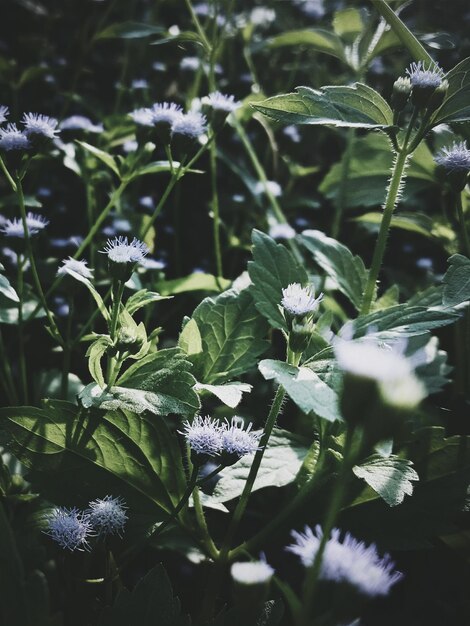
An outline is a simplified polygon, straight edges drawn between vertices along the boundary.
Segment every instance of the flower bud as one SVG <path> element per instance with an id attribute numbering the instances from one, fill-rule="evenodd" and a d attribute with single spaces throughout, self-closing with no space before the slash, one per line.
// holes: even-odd
<path id="1" fill-rule="evenodd" d="M 435 90 L 429 99 L 426 107 L 428 112 L 432 112 L 438 109 L 443 103 L 447 94 L 448 89 L 449 85 L 447 80 L 443 80 L 441 84 Z"/>
<path id="2" fill-rule="evenodd" d="M 298 354 L 304 352 L 308 346 L 315 328 L 315 324 L 312 319 L 304 318 L 299 319 L 293 318 L 291 330 L 289 334 L 289 349 Z"/>
<path id="3" fill-rule="evenodd" d="M 397 112 L 402 111 L 405 107 L 407 103 L 412 90 L 411 80 L 407 77 L 400 77 L 394 82 L 393 89 L 391 99 L 391 105 L 393 110 Z"/>

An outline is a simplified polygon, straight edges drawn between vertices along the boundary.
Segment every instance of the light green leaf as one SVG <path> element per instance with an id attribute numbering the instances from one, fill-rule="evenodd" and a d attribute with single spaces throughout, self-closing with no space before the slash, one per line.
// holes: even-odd
<path id="1" fill-rule="evenodd" d="M 181 349 L 190 357 L 195 357 L 203 352 L 203 347 L 202 340 L 199 328 L 195 319 L 189 319 L 186 323 L 179 337 L 178 344 Z"/>
<path id="2" fill-rule="evenodd" d="M 29 470 L 29 476 L 34 488 L 39 488 L 43 496 L 58 504 L 79 506 L 98 496 L 109 493 L 116 493 L 122 496 L 134 512 L 147 510 L 171 512 L 184 493 L 185 481 L 180 451 L 175 437 L 170 434 L 163 420 L 121 411 L 97 415 L 93 412 L 88 413 L 71 403 L 59 401 L 44 401 L 43 408 L 23 407 L 0 409 L 0 426 L 11 438 L 7 447 Z"/>
<path id="3" fill-rule="evenodd" d="M 100 387 L 104 388 L 106 386 L 101 365 L 101 360 L 108 349 L 113 343 L 110 337 L 106 335 L 100 335 L 89 347 L 86 353 L 88 359 L 88 365 L 89 371 L 92 377 Z"/>
<path id="4" fill-rule="evenodd" d="M 396 228 L 419 234 L 429 238 L 434 238 L 437 234 L 434 229 L 434 221 L 427 215 L 420 213 L 409 213 L 401 212 L 393 215 L 390 225 L 392 228 Z M 360 223 L 380 226 L 383 218 L 383 213 L 379 212 L 370 212 L 354 218 L 354 221 Z"/>
<path id="5" fill-rule="evenodd" d="M 14 302 L 19 302 L 19 298 L 18 295 L 6 277 L 0 274 L 0 293 L 6 298 Z"/>
<path id="6" fill-rule="evenodd" d="M 366 85 L 359 83 L 349 86 L 326 86 L 318 90 L 307 87 L 298 87 L 296 93 L 275 96 L 264 101 L 253 105 L 257 110 L 277 121 L 288 124 L 329 125 L 340 127 L 352 127 L 372 129 L 384 129 L 393 125 L 393 113 L 387 102 L 374 90 Z"/>
<path id="7" fill-rule="evenodd" d="M 98 148 L 87 143 L 82 141 L 76 140 L 76 142 L 84 148 L 88 152 L 104 163 L 108 167 L 120 178 L 120 173 L 114 157 L 108 153 Z"/>
<path id="8" fill-rule="evenodd" d="M 338 36 L 328 30 L 313 29 L 304 29 L 284 32 L 269 39 L 263 42 L 260 45 L 254 44 L 254 52 L 264 48 L 273 49 L 294 46 L 297 48 L 301 46 L 306 46 L 316 51 L 333 56 L 344 61 L 344 53 L 342 43 Z"/>
<path id="9" fill-rule="evenodd" d="M 130 177 L 130 180 L 133 180 L 141 176 L 164 172 L 172 171 L 171 165 L 169 161 L 154 161 L 143 166 L 133 171 Z M 177 161 L 174 161 L 172 166 L 177 170 L 181 164 Z"/>
<path id="10" fill-rule="evenodd" d="M 194 386 L 197 391 L 208 391 L 214 395 L 225 404 L 231 408 L 235 408 L 242 400 L 243 393 L 250 393 L 252 389 L 252 386 L 248 384 L 239 382 L 232 382 L 221 385 L 211 385 L 198 383 Z"/>
<path id="11" fill-rule="evenodd" d="M 432 126 L 445 123 L 446 124 L 470 121 L 470 56 L 462 61 L 449 72 L 446 76 L 449 86 L 446 98 L 444 102 L 434 115 L 431 121 Z"/>
<path id="12" fill-rule="evenodd" d="M 192 314 L 201 334 L 203 350 L 201 357 L 196 360 L 196 368 L 195 375 L 199 382 L 207 384 L 219 384 L 242 375 L 257 365 L 259 355 L 267 349 L 268 345 L 264 338 L 268 331 L 268 326 L 265 320 L 258 312 L 254 304 L 251 293 L 246 289 L 238 293 L 234 290 L 230 290 L 214 298 L 205 298 Z"/>
<path id="13" fill-rule="evenodd" d="M 354 474 L 359 478 L 364 480 L 367 484 L 383 498 L 388 505 L 392 507 L 401 503 L 406 495 L 412 496 L 413 490 L 413 485 L 411 481 L 416 481 L 420 479 L 417 473 L 413 468 L 411 461 L 392 455 L 386 458 L 379 455 L 373 455 L 364 461 L 361 465 L 352 467 Z"/>
<path id="14" fill-rule="evenodd" d="M 164 296 L 169 295 L 175 295 L 181 293 L 196 291 L 201 291 L 220 292 L 230 286 L 231 281 L 223 278 L 219 278 L 220 287 L 215 276 L 209 274 L 199 273 L 195 273 L 188 276 L 168 281 L 158 283 L 157 288 L 160 294 Z"/>
<path id="15" fill-rule="evenodd" d="M 335 12 L 333 19 L 333 29 L 336 34 L 348 43 L 352 43 L 362 32 L 364 28 L 363 18 L 360 10 L 355 8 L 346 8 Z"/>
<path id="16" fill-rule="evenodd" d="M 163 300 L 171 299 L 171 296 L 163 296 L 156 292 L 149 291 L 145 289 L 138 291 L 129 297 L 125 305 L 125 309 L 132 315 L 138 310 L 148 305 L 149 304 Z"/>
<path id="17" fill-rule="evenodd" d="M 335 283 L 340 291 L 346 295 L 359 311 L 368 275 L 361 257 L 352 254 L 347 247 L 317 230 L 305 230 L 299 240 L 312 253 L 315 260 Z"/>
<path id="18" fill-rule="evenodd" d="M 289 432 L 275 428 L 271 436 L 263 457 L 259 471 L 253 487 L 253 491 L 268 487 L 282 487 L 294 481 L 304 459 L 308 452 L 308 447 L 303 440 Z M 213 491 L 210 495 L 202 494 L 202 501 L 205 506 L 211 508 L 219 508 L 220 503 L 227 502 L 240 496 L 244 488 L 252 462 L 254 456 L 250 455 L 244 457 L 234 465 L 225 469 L 219 474 L 220 478 Z"/>
<path id="19" fill-rule="evenodd" d="M 339 407 L 339 401 L 337 393 L 327 384 L 309 367 L 295 367 L 281 361 L 268 359 L 260 362 L 259 369 L 264 378 L 268 380 L 273 379 L 284 388 L 288 395 L 306 415 L 316 415 L 331 422 L 342 419 Z"/>
<path id="20" fill-rule="evenodd" d="M 448 259 L 450 265 L 443 279 L 444 286 L 443 297 L 443 304 L 447 306 L 455 306 L 470 299 L 470 259 L 460 254 L 455 254 Z"/>
<path id="21" fill-rule="evenodd" d="M 298 262 L 284 245 L 278 244 L 267 235 L 257 230 L 253 230 L 252 236 L 253 248 L 253 261 L 248 262 L 248 271 L 252 284 L 249 288 L 254 300 L 256 307 L 268 320 L 273 327 L 287 330 L 286 322 L 279 308 L 282 297 L 282 289 L 293 283 L 299 283 L 305 286 L 308 282 L 308 276 L 303 266 Z"/>
<path id="22" fill-rule="evenodd" d="M 94 39 L 111 39 L 115 38 L 130 39 L 138 39 L 161 33 L 164 29 L 160 26 L 156 26 L 146 23 L 142 23 L 131 21 L 127 21 L 125 22 L 112 24 L 95 35 Z"/>
<path id="23" fill-rule="evenodd" d="M 130 367 L 119 377 L 111 391 L 120 402 L 132 403 L 135 408 L 142 405 L 142 410 L 148 410 L 157 415 L 167 415 L 171 413 L 187 416 L 193 416 L 200 407 L 199 397 L 193 388 L 196 381 L 190 372 L 191 364 L 179 348 L 170 348 L 148 355 Z"/>

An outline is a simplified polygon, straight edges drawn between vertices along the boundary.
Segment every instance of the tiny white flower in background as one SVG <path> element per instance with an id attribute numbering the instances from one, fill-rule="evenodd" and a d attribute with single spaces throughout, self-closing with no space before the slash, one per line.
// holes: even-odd
<path id="1" fill-rule="evenodd" d="M 147 80 L 145 79 L 134 79 L 131 84 L 131 88 L 134 89 L 147 89 L 149 88 L 149 84 Z"/>
<path id="2" fill-rule="evenodd" d="M 75 508 L 71 509 L 61 508 L 56 508 L 47 518 L 48 529 L 43 532 L 49 536 L 63 548 L 72 551 L 77 550 L 82 551 L 89 548 L 88 542 L 88 538 L 93 534 L 91 524 L 87 516 Z"/>
<path id="3" fill-rule="evenodd" d="M 153 126 L 153 114 L 152 109 L 148 108 L 139 108 L 128 114 L 136 124 L 142 126 L 146 126 L 150 127 Z"/>
<path id="4" fill-rule="evenodd" d="M 215 110 L 219 110 L 224 111 L 230 113 L 232 112 L 241 106 L 239 102 L 235 101 L 234 95 L 225 95 L 217 91 L 201 98 L 201 102 Z"/>
<path id="5" fill-rule="evenodd" d="M 58 128 L 58 120 L 42 114 L 34 113 L 24 113 L 21 123 L 25 126 L 25 133 L 28 138 L 35 136 L 41 136 L 52 140 L 59 132 Z"/>
<path id="6" fill-rule="evenodd" d="M 253 190 L 255 195 L 260 195 L 264 193 L 268 190 L 274 197 L 280 197 L 282 194 L 282 189 L 280 185 L 275 181 L 268 181 L 264 182 L 259 180 L 254 186 Z"/>
<path id="7" fill-rule="evenodd" d="M 197 112 L 188 112 L 188 113 L 179 115 L 172 123 L 172 134 L 180 134 L 189 137 L 196 138 L 205 133 L 207 126 L 207 121 L 204 115 Z"/>
<path id="8" fill-rule="evenodd" d="M 223 426 L 222 433 L 222 450 L 230 455 L 235 455 L 240 458 L 246 455 L 251 454 L 257 451 L 259 447 L 259 440 L 263 431 L 253 431 L 251 422 L 245 430 L 244 425 L 244 420 L 238 416 L 234 416 L 229 424 L 227 421 Z"/>
<path id="9" fill-rule="evenodd" d="M 277 240 L 284 239 L 288 240 L 293 238 L 296 236 L 296 232 L 294 228 L 292 228 L 289 224 L 285 223 L 277 223 L 272 225 L 269 229 L 269 236 Z"/>
<path id="10" fill-rule="evenodd" d="M 0 124 L 4 123 L 8 118 L 9 113 L 9 109 L 7 106 L 1 105 L 0 108 Z"/>
<path id="11" fill-rule="evenodd" d="M 125 525 L 128 519 L 125 504 L 122 498 L 107 495 L 102 499 L 95 500 L 89 503 L 89 507 L 86 512 L 89 521 L 95 531 L 101 536 L 109 534 L 115 534 L 122 535 Z"/>
<path id="12" fill-rule="evenodd" d="M 289 125 L 283 128 L 283 134 L 290 138 L 294 143 L 299 143 L 301 140 L 301 136 L 298 128 L 294 125 Z"/>
<path id="13" fill-rule="evenodd" d="M 60 266 L 57 272 L 58 276 L 70 275 L 70 272 L 73 272 L 81 276 L 86 279 L 91 280 L 93 277 L 93 273 L 91 269 L 87 267 L 87 260 L 77 260 L 70 257 L 62 261 L 62 266 Z"/>
<path id="14" fill-rule="evenodd" d="M 258 26 L 266 26 L 271 23 L 275 21 L 276 17 L 276 13 L 274 9 L 271 9 L 263 7 L 257 7 L 251 10 L 250 17 L 250 21 L 253 25 Z"/>
<path id="15" fill-rule="evenodd" d="M 371 597 L 386 596 L 394 585 L 403 578 L 402 574 L 395 570 L 395 565 L 388 554 L 380 557 L 374 544 L 368 546 L 364 543 L 357 540 L 347 532 L 342 540 L 340 529 L 333 529 L 332 533 L 325 546 L 320 571 L 320 579 L 341 583 L 349 583 L 364 595 Z M 314 562 L 323 534 L 321 529 L 318 525 L 314 532 L 310 527 L 306 526 L 303 533 L 291 531 L 295 542 L 286 549 L 298 556 L 305 567 L 310 567 Z"/>
<path id="16" fill-rule="evenodd" d="M 200 66 L 201 62 L 199 58 L 197 57 L 185 57 L 181 60 L 180 64 L 180 68 L 183 70 L 192 71 L 196 71 Z"/>
<path id="17" fill-rule="evenodd" d="M 162 122 L 172 124 L 179 116 L 183 114 L 182 107 L 172 102 L 165 102 L 161 103 L 155 103 L 152 107 L 152 118 L 153 124 L 160 123 Z"/>
<path id="18" fill-rule="evenodd" d="M 298 283 L 292 283 L 282 290 L 282 294 L 283 296 L 281 302 L 282 307 L 289 313 L 296 316 L 304 316 L 317 310 L 323 297 L 322 293 L 316 298 L 312 287 L 304 287 Z"/>
<path id="19" fill-rule="evenodd" d="M 24 228 L 21 218 L 7 219 L 0 229 L 3 234 L 10 237 L 24 238 Z M 26 222 L 28 233 L 31 236 L 36 235 L 46 227 L 49 223 L 47 219 L 39 215 L 28 212 L 26 218 Z"/>
<path id="20" fill-rule="evenodd" d="M 29 150 L 32 146 L 26 134 L 19 130 L 15 124 L 11 123 L 4 128 L 0 128 L 0 150 L 10 151 L 19 150 Z"/>
<path id="21" fill-rule="evenodd" d="M 113 239 L 108 240 L 105 247 L 101 252 L 107 254 L 108 258 L 115 263 L 121 263 L 125 264 L 130 263 L 140 263 L 149 251 L 145 243 L 142 242 L 135 238 L 130 243 L 127 237 L 120 236 Z"/>
<path id="22" fill-rule="evenodd" d="M 82 130 L 88 132 L 95 133 L 99 133 L 103 132 L 104 128 L 102 124 L 95 124 L 88 118 L 84 116 L 80 115 L 74 115 L 65 119 L 60 123 L 59 128 L 62 130 Z"/>
<path id="23" fill-rule="evenodd" d="M 144 269 L 151 270 L 161 270 L 165 268 L 167 264 L 163 261 L 146 257 L 142 260 L 140 264 Z"/>
<path id="24" fill-rule="evenodd" d="M 240 584 L 249 585 L 264 584 L 269 582 L 274 574 L 274 569 L 264 560 L 258 560 L 260 561 L 242 562 L 236 562 L 231 567 L 231 576 L 234 581 Z"/>
<path id="25" fill-rule="evenodd" d="M 294 0 L 294 4 L 306 15 L 313 18 L 320 19 L 325 15 L 326 11 L 324 4 L 324 0 Z"/>
<path id="26" fill-rule="evenodd" d="M 222 444 L 222 431 L 223 429 L 217 421 L 212 419 L 208 416 L 204 417 L 196 416 L 192 422 L 186 421 L 182 433 L 190 447 L 195 453 L 213 456 L 217 455 L 220 451 Z"/>

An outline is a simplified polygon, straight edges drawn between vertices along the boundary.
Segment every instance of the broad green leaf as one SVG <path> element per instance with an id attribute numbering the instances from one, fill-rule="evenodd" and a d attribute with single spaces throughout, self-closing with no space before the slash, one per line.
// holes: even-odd
<path id="1" fill-rule="evenodd" d="M 433 63 L 433 59 L 419 41 L 406 26 L 399 17 L 388 5 L 384 0 L 373 0 L 373 4 L 375 8 L 391 27 L 404 46 L 408 49 L 415 61 L 424 61 L 428 63 Z"/>
<path id="2" fill-rule="evenodd" d="M 260 362 L 259 369 L 264 378 L 268 380 L 274 380 L 283 387 L 288 395 L 306 415 L 316 415 L 331 422 L 342 419 L 339 407 L 339 401 L 337 393 L 327 384 L 309 367 L 295 367 L 284 362 L 268 359 Z"/>
<path id="3" fill-rule="evenodd" d="M 250 393 L 252 389 L 252 386 L 248 384 L 239 382 L 232 382 L 221 385 L 211 385 L 198 383 L 194 386 L 197 391 L 207 391 L 214 395 L 225 404 L 234 409 L 242 400 L 243 393 Z"/>
<path id="4" fill-rule="evenodd" d="M 114 157 L 108 153 L 98 148 L 87 143 L 82 141 L 76 140 L 76 142 L 84 148 L 88 152 L 104 163 L 108 167 L 120 178 L 120 173 Z"/>
<path id="5" fill-rule="evenodd" d="M 308 447 L 303 440 L 289 432 L 275 428 L 271 436 L 262 461 L 254 486 L 253 491 L 268 487 L 282 487 L 294 481 L 297 474 L 308 451 Z M 210 508 L 215 507 L 240 496 L 244 488 L 249 471 L 254 457 L 250 455 L 241 459 L 234 465 L 223 470 L 219 475 L 219 479 L 211 495 L 201 494 L 204 505 Z"/>
<path id="6" fill-rule="evenodd" d="M 109 26 L 95 35 L 94 39 L 111 39 L 115 38 L 130 39 L 138 39 L 161 33 L 164 29 L 160 26 L 156 26 L 146 23 L 142 23 L 131 21 L 125 21 L 127 22 L 116 23 Z"/>
<path id="7" fill-rule="evenodd" d="M 444 286 L 443 297 L 443 304 L 447 306 L 455 306 L 460 304 L 465 301 L 470 300 L 470 259 L 460 254 L 455 254 L 448 259 L 450 265 L 443 279 Z"/>
<path id="8" fill-rule="evenodd" d="M 358 83 L 351 86 L 325 86 L 318 90 L 307 87 L 298 87 L 296 93 L 275 96 L 253 106 L 258 110 L 274 120 L 288 124 L 329 125 L 340 127 L 353 127 L 371 129 L 384 129 L 393 125 L 393 113 L 387 102 L 374 90 L 366 85 Z"/>
<path id="9" fill-rule="evenodd" d="M 103 371 L 101 365 L 101 360 L 108 349 L 113 343 L 110 337 L 106 335 L 101 335 L 89 347 L 86 353 L 88 360 L 88 365 L 89 371 L 92 377 L 101 388 L 104 388 L 106 384 L 104 378 Z"/>
<path id="10" fill-rule="evenodd" d="M 122 411 L 107 413 L 87 413 L 75 405 L 67 402 L 47 400 L 43 404 L 43 408 L 23 407 L 0 409 L 0 426 L 11 438 L 7 445 L 9 450 L 29 469 L 29 477 L 35 488 L 40 488 L 43 496 L 58 504 L 78 506 L 96 497 L 112 493 L 122 495 L 130 507 L 136 510 L 172 511 L 184 492 L 185 482 L 180 451 L 175 437 L 170 434 L 163 420 Z"/>
<path id="11" fill-rule="evenodd" d="M 105 608 L 101 616 L 99 626 L 157 626 L 190 626 L 190 619 L 182 611 L 180 601 L 173 594 L 171 583 L 162 565 L 158 564 L 142 578 L 131 592 L 124 588 L 121 589 L 113 606 Z"/>
<path id="12" fill-rule="evenodd" d="M 18 295 L 6 277 L 0 274 L 0 293 L 6 298 L 14 302 L 19 302 L 19 298 Z"/>
<path id="13" fill-rule="evenodd" d="M 111 393 L 116 396 L 117 401 L 135 403 L 136 409 L 140 401 L 142 408 L 138 412 L 148 410 L 158 415 L 167 415 L 171 413 L 187 416 L 193 416 L 200 407 L 199 398 L 193 387 L 196 381 L 190 371 L 192 366 L 180 348 L 169 348 L 148 355 L 127 369 L 118 379 L 115 386 L 111 389 Z"/>
<path id="14" fill-rule="evenodd" d="M 361 257 L 352 254 L 348 248 L 334 239 L 317 230 L 305 230 L 299 239 L 312 254 L 315 260 L 335 283 L 340 291 L 345 294 L 359 311 L 368 275 Z"/>
<path id="15" fill-rule="evenodd" d="M 390 225 L 392 228 L 396 228 L 410 232 L 413 232 L 424 236 L 428 238 L 434 238 L 437 234 L 434 227 L 434 221 L 427 215 L 420 213 L 407 213 L 401 212 L 393 215 Z M 379 226 L 383 218 L 383 213 L 379 212 L 370 212 L 353 219 L 358 223 L 375 225 Z"/>
<path id="16" fill-rule="evenodd" d="M 202 353 L 203 349 L 201 334 L 199 328 L 195 319 L 189 319 L 186 323 L 179 337 L 178 344 L 179 346 L 188 356 L 193 358 Z"/>
<path id="17" fill-rule="evenodd" d="M 470 121 L 470 57 L 467 57 L 451 70 L 446 76 L 449 86 L 446 98 L 444 102 L 434 115 L 431 121 L 432 126 L 445 123 L 446 124 Z"/>
<path id="18" fill-rule="evenodd" d="M 341 40 L 336 34 L 326 30 L 313 28 L 311 29 L 304 29 L 284 32 L 269 39 L 259 44 L 254 44 L 254 50 L 257 51 L 264 48 L 271 49 L 294 46 L 297 48 L 301 46 L 306 46 L 316 51 L 333 56 L 344 61 L 344 52 Z"/>
<path id="19" fill-rule="evenodd" d="M 156 292 L 149 291 L 145 289 L 138 291 L 129 297 L 125 305 L 125 309 L 132 315 L 138 310 L 148 305 L 162 300 L 166 300 L 170 298 L 170 296 L 163 296 Z"/>
<path id="20" fill-rule="evenodd" d="M 218 279 L 213 275 L 201 273 L 195 273 L 188 276 L 168 281 L 161 282 L 157 284 L 157 289 L 162 296 L 173 295 L 181 293 L 196 291 L 203 291 L 218 292 L 222 291 L 230 286 L 231 281 L 223 278 Z"/>
<path id="21" fill-rule="evenodd" d="M 406 495 L 412 496 L 413 491 L 413 486 L 412 481 L 420 480 L 417 472 L 413 469 L 411 461 L 393 455 L 386 458 L 379 455 L 373 455 L 367 459 L 362 463 L 353 467 L 353 472 L 358 478 L 362 479 L 392 507 L 401 503 Z"/>
<path id="22" fill-rule="evenodd" d="M 268 326 L 265 320 L 256 309 L 251 293 L 245 289 L 238 293 L 234 290 L 230 290 L 214 298 L 206 298 L 195 310 L 192 317 L 196 321 L 202 340 L 203 351 L 201 356 L 196 361 L 196 368 L 195 375 L 199 382 L 207 384 L 220 384 L 237 377 L 256 367 L 259 355 L 267 349 L 268 345 L 264 338 L 268 331 Z"/>
<path id="23" fill-rule="evenodd" d="M 253 261 L 248 262 L 248 271 L 252 284 L 249 288 L 254 300 L 256 307 L 262 315 L 266 317 L 272 326 L 280 329 L 287 330 L 286 322 L 279 308 L 282 297 L 282 289 L 293 283 L 299 283 L 305 286 L 308 282 L 308 276 L 304 268 L 284 245 L 278 244 L 267 235 L 257 230 L 253 230 L 252 238 L 253 246 Z"/>

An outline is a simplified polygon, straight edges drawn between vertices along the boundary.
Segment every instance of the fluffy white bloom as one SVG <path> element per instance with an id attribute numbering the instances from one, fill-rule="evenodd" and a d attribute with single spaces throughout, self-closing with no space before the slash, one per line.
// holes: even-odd
<path id="1" fill-rule="evenodd" d="M 123 500 L 117 497 L 113 497 L 108 495 L 102 499 L 98 499 L 90 502 L 89 507 L 86 512 L 89 522 L 97 533 L 101 536 L 111 534 L 116 534 L 121 535 L 128 518 L 125 510 L 126 508 Z"/>
<path id="2" fill-rule="evenodd" d="M 196 138 L 203 134 L 206 130 L 207 124 L 206 118 L 201 114 L 197 112 L 187 112 L 189 113 L 180 115 L 172 122 L 172 131 L 173 135 L 178 134 L 193 138 Z"/>
<path id="3" fill-rule="evenodd" d="M 0 128 L 0 150 L 8 151 L 27 150 L 32 147 L 30 142 L 26 134 L 19 130 L 15 124 L 11 123 L 5 128 Z"/>
<path id="4" fill-rule="evenodd" d="M 276 13 L 274 9 L 267 8 L 263 7 L 255 7 L 250 14 L 250 20 L 253 25 L 258 26 L 265 26 L 275 21 L 276 17 Z"/>
<path id="5" fill-rule="evenodd" d="M 24 238 L 24 228 L 21 218 L 7 219 L 0 230 L 5 236 L 20 238 Z M 37 234 L 46 227 L 50 223 L 47 219 L 39 215 L 28 212 L 26 219 L 26 223 L 29 236 L 32 236 Z"/>
<path id="6" fill-rule="evenodd" d="M 244 422 L 242 418 L 234 416 L 230 423 L 226 422 L 223 427 L 222 434 L 222 450 L 228 454 L 236 456 L 240 458 L 248 454 L 251 454 L 257 451 L 259 446 L 259 440 L 263 431 L 251 431 L 252 426 L 251 422 L 245 430 L 244 427 Z"/>
<path id="7" fill-rule="evenodd" d="M 74 115 L 65 119 L 61 122 L 59 126 L 62 131 L 75 130 L 82 130 L 86 132 L 97 133 L 101 133 L 104 129 L 102 124 L 95 124 L 88 118 L 84 116 L 80 115 Z"/>
<path id="8" fill-rule="evenodd" d="M 268 181 L 264 182 L 259 180 L 254 186 L 253 190 L 255 195 L 261 195 L 267 191 L 271 193 L 274 197 L 278 197 L 282 195 L 282 189 L 280 185 L 275 181 Z"/>
<path id="9" fill-rule="evenodd" d="M 130 263 L 139 263 L 147 255 L 149 250 L 145 243 L 140 241 L 135 238 L 129 242 L 128 238 L 120 236 L 112 240 L 108 240 L 104 250 L 100 252 L 107 254 L 109 259 L 113 262 L 125 264 Z"/>
<path id="10" fill-rule="evenodd" d="M 421 61 L 412 63 L 405 73 L 409 76 L 412 85 L 415 87 L 432 88 L 436 88 L 440 86 L 444 77 L 444 72 L 437 64 L 433 63 L 426 67 L 424 61 Z"/>
<path id="11" fill-rule="evenodd" d="M 296 316 L 304 316 L 317 310 L 324 294 L 320 294 L 316 299 L 312 287 L 302 287 L 302 285 L 298 283 L 292 283 L 282 290 L 282 294 L 283 296 L 281 302 L 282 307 L 289 313 Z"/>
<path id="12" fill-rule="evenodd" d="M 225 112 L 230 113 L 237 109 L 240 105 L 240 103 L 236 101 L 233 95 L 225 95 L 217 91 L 202 98 L 201 102 L 215 110 L 220 110 Z"/>
<path id="13" fill-rule="evenodd" d="M 216 421 L 207 416 L 203 418 L 197 415 L 192 422 L 185 421 L 182 433 L 190 447 L 195 453 L 213 456 L 217 455 L 220 451 L 222 444 L 222 426 Z"/>
<path id="14" fill-rule="evenodd" d="M 48 139 L 52 139 L 60 132 L 57 128 L 58 124 L 58 120 L 42 114 L 34 113 L 24 113 L 22 123 L 25 127 L 25 133 L 28 138 L 36 137 L 40 136 Z"/>
<path id="15" fill-rule="evenodd" d="M 155 103 L 151 109 L 152 113 L 152 118 L 153 124 L 161 123 L 165 123 L 172 124 L 182 113 L 182 107 L 172 102 L 164 102 L 162 103 Z"/>
<path id="16" fill-rule="evenodd" d="M 442 166 L 448 171 L 469 172 L 470 170 L 470 151 L 467 147 L 466 142 L 463 141 L 459 143 L 455 143 L 451 146 L 442 149 L 435 158 L 435 162 Z"/>
<path id="17" fill-rule="evenodd" d="M 361 593 L 369 597 L 386 596 L 390 590 L 404 575 L 395 570 L 395 565 L 388 554 L 380 557 L 374 544 L 368 546 L 364 543 L 357 540 L 347 532 L 341 541 L 341 531 L 335 528 L 325 546 L 320 571 L 320 579 L 341 583 L 348 583 L 355 587 Z M 286 549 L 299 556 L 303 565 L 307 567 L 312 566 L 323 535 L 321 528 L 317 526 L 314 532 L 310 527 L 306 526 L 303 533 L 291 532 L 295 542 Z"/>
<path id="18" fill-rule="evenodd" d="M 92 534 L 92 529 L 91 524 L 87 516 L 76 509 L 56 508 L 47 518 L 48 529 L 43 531 L 63 548 L 72 551 L 77 550 L 82 551 L 88 548 L 88 539 Z"/>
<path id="19" fill-rule="evenodd" d="M 274 573 L 274 569 L 264 560 L 258 560 L 260 561 L 244 562 L 236 562 L 231 567 L 231 575 L 233 580 L 237 583 L 247 585 L 264 584 L 270 581 Z"/>
<path id="20" fill-rule="evenodd" d="M 81 260 L 70 258 L 62 260 L 62 266 L 60 266 L 57 272 L 58 277 L 59 276 L 69 275 L 73 276 L 72 272 L 81 276 L 84 278 L 89 280 L 93 278 L 93 273 L 91 269 L 87 267 L 87 260 Z"/>
<path id="21" fill-rule="evenodd" d="M 136 124 L 140 126 L 144 126 L 149 127 L 153 126 L 154 121 L 152 109 L 148 108 L 140 108 L 131 112 L 129 115 Z"/>

